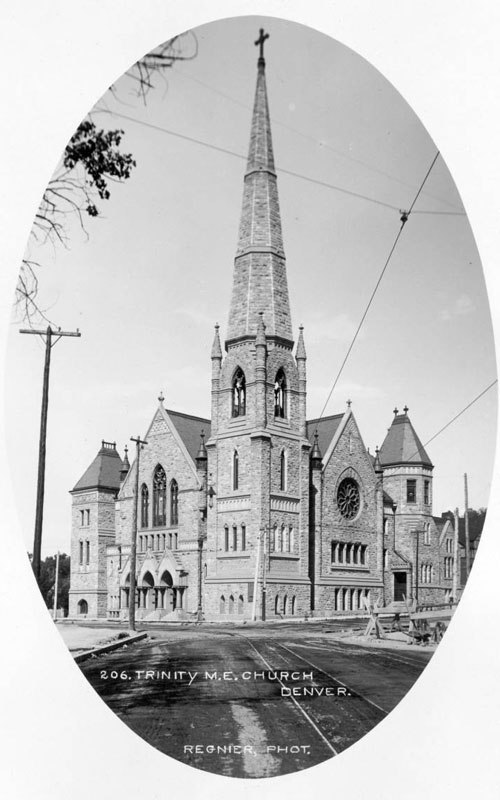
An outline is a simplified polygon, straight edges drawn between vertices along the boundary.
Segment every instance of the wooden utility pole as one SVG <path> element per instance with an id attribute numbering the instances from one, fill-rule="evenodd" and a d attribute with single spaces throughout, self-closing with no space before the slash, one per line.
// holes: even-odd
<path id="1" fill-rule="evenodd" d="M 45 482 L 46 443 L 47 431 L 48 397 L 50 370 L 51 348 L 64 336 L 81 337 L 79 330 L 72 332 L 61 331 L 60 327 L 54 332 L 49 324 L 46 330 L 26 329 L 20 329 L 21 334 L 37 334 L 45 341 L 45 360 L 43 380 L 41 416 L 39 447 L 37 490 L 32 567 L 37 581 L 40 581 L 41 547 L 43 520 L 44 490 Z"/>
<path id="2" fill-rule="evenodd" d="M 453 602 L 457 604 L 458 596 L 459 556 L 459 512 L 457 507 L 454 514 L 454 540 L 453 563 L 453 580 L 452 584 Z"/>
<path id="3" fill-rule="evenodd" d="M 56 620 L 57 616 L 57 607 L 58 589 L 59 567 L 59 559 L 60 555 L 58 550 L 56 557 L 55 574 L 55 581 L 54 596 L 53 615 L 53 619 Z"/>
<path id="4" fill-rule="evenodd" d="M 469 528 L 468 505 L 468 483 L 467 472 L 464 475 L 465 508 L 464 514 L 465 532 L 465 582 L 468 578 L 470 573 L 470 551 Z"/>
<path id="5" fill-rule="evenodd" d="M 142 446 L 147 445 L 147 441 L 143 440 L 142 441 L 139 436 L 135 438 L 131 436 L 131 441 L 136 442 L 136 462 L 135 487 L 133 509 L 133 516 L 131 537 L 130 564 L 130 578 L 129 601 L 129 629 L 135 632 L 135 611 L 136 577 L 137 532 L 138 524 L 138 502 L 139 480 L 140 453 Z"/>

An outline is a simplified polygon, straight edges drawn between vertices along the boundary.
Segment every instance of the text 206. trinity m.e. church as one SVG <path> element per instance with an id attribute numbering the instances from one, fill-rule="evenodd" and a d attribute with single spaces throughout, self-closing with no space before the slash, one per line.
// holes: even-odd
<path id="1" fill-rule="evenodd" d="M 222 347 L 217 324 L 213 341 L 211 387 L 206 386 L 207 408 L 211 392 L 211 419 L 165 409 L 162 396 L 154 410 L 138 463 L 121 458 L 114 444 L 103 441 L 97 455 L 72 490 L 71 577 L 69 612 L 71 617 L 127 618 L 130 599 L 130 554 L 134 523 L 135 489 L 138 485 L 137 508 L 136 618 L 155 620 L 199 615 L 207 619 L 249 619 L 264 612 L 267 619 L 344 614 L 364 607 L 365 601 L 396 605 L 417 596 L 423 602 L 449 601 L 453 585 L 453 523 L 433 515 L 433 466 L 410 421 L 407 408 L 394 414 L 384 442 L 374 457 L 365 446 L 349 401 L 342 413 L 307 420 L 307 360 L 303 329 L 293 332 L 266 87 L 265 64 L 261 44 L 242 207 L 228 322 Z"/>

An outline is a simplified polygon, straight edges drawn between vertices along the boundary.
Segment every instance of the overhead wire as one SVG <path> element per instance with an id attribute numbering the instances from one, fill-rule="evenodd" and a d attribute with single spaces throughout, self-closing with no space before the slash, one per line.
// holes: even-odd
<path id="1" fill-rule="evenodd" d="M 409 209 L 402 212 L 401 221 L 401 225 L 393 243 L 388 256 L 380 273 L 367 305 L 362 316 L 352 340 L 329 393 L 318 420 L 321 420 L 346 363 L 353 348 L 366 317 L 374 299 L 385 273 L 401 236 L 405 225 L 414 207 L 432 169 L 439 155 L 439 150 L 434 157 L 417 192 Z"/>
<path id="2" fill-rule="evenodd" d="M 433 441 L 473 405 L 496 384 L 498 383 L 498 378 L 493 381 L 460 411 L 451 419 L 436 433 L 424 443 L 423 447 L 426 447 L 429 443 Z M 414 456 L 418 454 L 418 450 L 409 457 L 410 462 Z"/>
<path id="3" fill-rule="evenodd" d="M 143 126 L 215 151 L 246 161 L 247 155 L 205 141 L 144 120 L 140 120 L 132 116 L 119 112 L 106 109 L 99 109 L 100 113 L 106 113 L 132 122 Z M 304 175 L 305 174 L 279 167 L 275 170 L 282 174 L 286 174 L 301 180 L 328 188 L 341 193 L 396 211 L 400 211 L 400 206 L 394 205 L 362 193 L 351 190 L 344 187 Z M 465 212 L 457 211 L 444 211 L 420 210 L 419 214 L 442 214 L 450 216 L 465 216 Z"/>
<path id="4" fill-rule="evenodd" d="M 413 188 L 410 184 L 364 161 L 329 144 L 325 140 L 320 140 L 293 127 L 271 116 L 271 121 L 273 126 L 278 126 L 293 133 L 302 138 L 312 142 L 322 148 L 329 150 L 342 158 L 362 166 L 366 169 L 408 188 Z M 175 65 L 173 69 L 177 75 L 187 79 L 220 96 L 238 106 L 247 110 L 251 110 L 251 106 L 212 86 L 193 75 L 189 75 L 181 70 L 175 68 Z M 429 196 L 452 207 L 453 209 L 453 204 L 442 198 L 437 198 L 433 195 L 429 194 Z M 441 212 L 453 215 L 458 214 L 463 216 L 464 212 L 456 211 L 446 212 Z"/>

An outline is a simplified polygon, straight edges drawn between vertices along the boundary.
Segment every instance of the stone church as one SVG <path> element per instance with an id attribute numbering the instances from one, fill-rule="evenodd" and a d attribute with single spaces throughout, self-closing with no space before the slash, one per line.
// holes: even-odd
<path id="1" fill-rule="evenodd" d="M 93 462 L 71 491 L 72 507 L 70 617 L 127 618 L 130 599 L 130 541 L 137 526 L 136 619 L 274 619 L 354 613 L 367 601 L 397 607 L 405 601 L 444 602 L 450 599 L 453 583 L 453 525 L 432 514 L 433 466 L 410 421 L 407 408 L 395 413 L 382 447 L 371 456 L 363 441 L 349 401 L 343 413 L 308 421 L 306 410 L 307 391 L 306 356 L 303 328 L 299 328 L 295 345 L 290 309 L 261 34 L 256 87 L 231 301 L 223 348 L 216 324 L 212 349 L 211 414 L 210 420 L 166 409 L 161 395 L 140 451 L 139 464 L 120 457 L 115 444 L 104 441 Z"/>

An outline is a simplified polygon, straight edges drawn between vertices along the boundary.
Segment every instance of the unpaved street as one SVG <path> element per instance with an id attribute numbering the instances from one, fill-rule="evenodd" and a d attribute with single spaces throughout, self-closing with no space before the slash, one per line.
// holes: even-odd
<path id="1" fill-rule="evenodd" d="M 82 671 L 108 706 L 136 733 L 161 752 L 200 769 L 235 777 L 266 777 L 285 774 L 322 762 L 353 744 L 386 716 L 413 685 L 433 653 L 417 647 L 403 650 L 382 649 L 343 642 L 323 625 L 278 628 L 175 627 L 150 632 L 150 639 L 82 664 Z"/>

